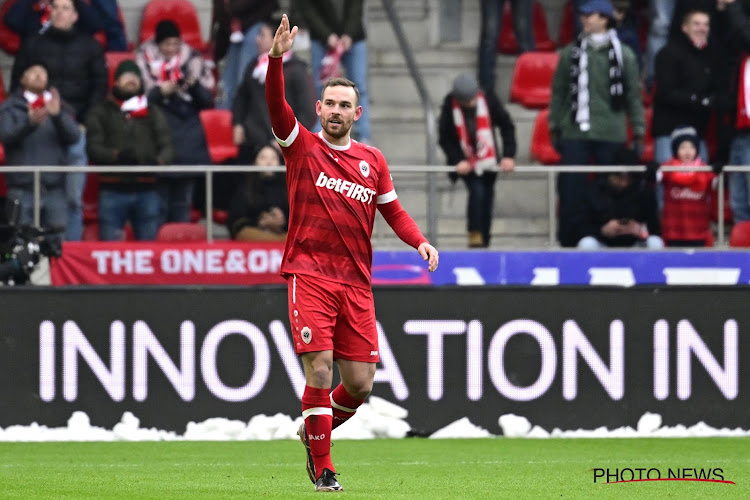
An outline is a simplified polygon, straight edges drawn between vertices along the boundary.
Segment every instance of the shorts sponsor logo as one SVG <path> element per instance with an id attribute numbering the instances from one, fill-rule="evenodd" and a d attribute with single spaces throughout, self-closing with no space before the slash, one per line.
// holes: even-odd
<path id="1" fill-rule="evenodd" d="M 361 172 L 364 177 L 368 177 L 370 172 L 370 167 L 368 163 L 366 161 L 362 160 L 361 162 L 360 160 L 359 167 Z"/>
<path id="2" fill-rule="evenodd" d="M 372 356 L 376 356 L 378 355 L 378 351 L 376 350 L 374 350 L 370 352 L 371 357 Z"/>
<path id="3" fill-rule="evenodd" d="M 371 203 L 376 192 L 375 190 L 356 183 L 338 178 L 328 177 L 325 173 L 321 172 L 316 182 L 316 186 L 328 189 L 341 194 L 349 198 L 369 204 Z M 369 164 L 367 168 L 369 175 Z"/>
<path id="4" fill-rule="evenodd" d="M 312 337 L 311 329 L 306 326 L 302 328 L 301 333 L 301 337 L 304 343 L 306 344 L 310 344 Z"/>

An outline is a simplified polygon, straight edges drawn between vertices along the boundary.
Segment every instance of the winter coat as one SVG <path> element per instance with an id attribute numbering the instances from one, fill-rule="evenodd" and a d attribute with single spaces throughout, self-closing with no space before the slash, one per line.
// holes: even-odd
<path id="1" fill-rule="evenodd" d="M 723 56 L 712 43 L 699 50 L 686 35 L 682 34 L 669 42 L 657 55 L 655 63 L 655 76 L 656 94 L 654 100 L 654 111 L 652 127 L 652 136 L 657 137 L 670 135 L 673 130 L 679 126 L 690 125 L 696 129 L 700 137 L 704 138 L 711 112 L 717 104 L 726 107 L 728 78 L 723 61 Z M 701 102 L 707 97 L 710 101 L 707 106 Z"/>
<path id="2" fill-rule="evenodd" d="M 89 110 L 105 98 L 108 82 L 108 74 L 101 45 L 90 36 L 79 32 L 74 28 L 69 31 L 61 31 L 51 26 L 43 33 L 25 40 L 16 56 L 12 70 L 11 85 L 12 91 L 19 87 L 22 74 L 31 61 L 41 60 L 47 68 L 50 86 L 57 88 L 62 98 L 75 109 L 77 122 L 83 123 Z"/>
<path id="3" fill-rule="evenodd" d="M 251 26 L 270 18 L 273 13 L 280 8 L 277 0 L 228 0 L 213 0 L 212 39 L 214 43 L 214 61 L 220 61 L 226 54 L 230 43 L 231 29 L 231 19 L 236 18 L 240 21 L 242 32 L 246 32 Z"/>
<path id="4" fill-rule="evenodd" d="M 571 106 L 572 101 L 571 92 L 571 57 L 574 44 L 570 44 L 561 51 L 559 61 L 553 77 L 551 99 L 549 111 L 549 126 L 551 131 L 559 131 L 564 139 L 596 140 L 623 143 L 627 141 L 627 123 L 629 117 L 634 136 L 645 136 L 645 115 L 641 99 L 638 64 L 633 53 L 628 46 L 622 45 L 624 97 L 625 101 L 622 109 L 615 111 L 611 105 L 608 49 L 609 45 L 599 48 L 587 45 L 590 103 L 590 130 L 586 132 L 580 130 L 579 125 L 575 122 Z"/>
<path id="5" fill-rule="evenodd" d="M 326 45 L 329 34 L 335 34 L 339 36 L 347 35 L 355 42 L 365 39 L 366 35 L 364 23 L 364 0 L 293 0 L 294 11 L 298 13 L 304 25 L 308 28 L 311 38 Z M 335 3 L 344 1 L 342 15 L 337 14 L 340 12 Z"/>
<path id="6" fill-rule="evenodd" d="M 178 92 L 168 96 L 162 96 L 159 85 L 159 66 L 165 61 L 152 38 L 143 43 L 136 53 L 136 61 L 142 72 L 145 91 L 151 104 L 161 109 L 167 121 L 175 150 L 174 165 L 206 165 L 211 163 L 206 137 L 200 117 L 200 111 L 214 107 L 212 92 L 215 86 L 215 81 L 210 67 L 197 51 L 191 49 L 189 45 L 183 43 L 180 50 L 180 60 L 185 62 L 180 67 L 185 78 L 194 77 L 197 81 L 191 86 L 183 83 Z M 190 177 L 196 174 L 174 172 L 176 173 L 161 173 L 158 177 Z"/>
<path id="7" fill-rule="evenodd" d="M 5 25 L 22 38 L 38 34 L 42 28 L 41 17 L 39 13 L 33 10 L 33 6 L 39 0 L 17 0 L 7 11 L 4 20 Z M 95 9 L 90 5 L 85 2 L 78 2 L 78 19 L 74 26 L 83 33 L 92 35 L 105 29 L 104 25 Z"/>
<path id="8" fill-rule="evenodd" d="M 144 117 L 131 118 L 121 111 L 118 102 L 108 97 L 91 110 L 86 123 L 87 131 L 87 152 L 91 163 L 101 165 L 119 165 L 118 153 L 126 151 L 135 156 L 137 165 L 169 165 L 174 161 L 175 151 L 167 121 L 159 108 L 151 103 L 148 104 L 148 115 Z M 144 183 L 154 183 L 157 176 L 147 173 L 115 173 L 100 173 L 100 182 L 115 186 L 119 184 L 123 186 Z"/>
<path id="9" fill-rule="evenodd" d="M 484 91 L 493 127 L 499 128 L 502 141 L 502 149 L 498 147 L 495 139 L 495 148 L 498 162 L 500 158 L 511 158 L 515 157 L 517 144 L 515 134 L 515 127 L 510 116 L 497 97 L 494 92 Z M 449 92 L 444 99 L 440 113 L 438 130 L 439 136 L 439 144 L 446 156 L 449 165 L 455 165 L 466 158 L 456 131 L 455 123 L 453 117 L 452 96 Z M 472 119 L 467 116 L 467 120 Z"/>
<path id="10" fill-rule="evenodd" d="M 232 113 L 233 125 L 242 124 L 244 129 L 246 138 L 246 149 L 251 157 L 262 147 L 274 141 L 270 118 L 265 96 L 265 85 L 253 77 L 252 73 L 257 62 L 257 58 L 247 66 L 233 104 Z M 317 117 L 315 113 L 313 92 L 307 64 L 294 56 L 283 64 L 286 99 L 300 124 L 309 129 L 314 125 Z M 246 162 L 253 161 L 249 157 Z"/>
<path id="11" fill-rule="evenodd" d="M 651 236 L 660 234 L 660 228 L 658 210 L 654 193 L 639 176 L 635 176 L 630 186 L 621 192 L 616 192 L 608 187 L 608 174 L 598 174 L 595 181 L 588 184 L 584 194 L 580 199 L 576 200 L 575 206 L 570 217 L 571 240 L 577 241 L 587 236 L 593 236 L 609 247 L 631 247 L 639 240 L 633 236 L 621 236 L 613 238 L 605 238 L 601 233 L 602 227 L 612 219 L 631 219 L 646 225 Z"/>
<path id="12" fill-rule="evenodd" d="M 81 133 L 73 115 L 73 109 L 67 104 L 62 104 L 60 113 L 56 116 L 50 116 L 38 126 L 34 126 L 29 119 L 29 106 L 20 89 L 7 98 L 0 106 L 0 141 L 3 145 L 6 157 L 5 164 L 11 166 L 59 166 L 68 164 L 66 147 L 78 141 Z M 31 187 L 33 183 L 33 173 L 5 173 L 6 184 L 11 187 Z M 59 172 L 41 173 L 41 182 L 43 186 L 60 188 L 64 186 L 65 173 Z"/>

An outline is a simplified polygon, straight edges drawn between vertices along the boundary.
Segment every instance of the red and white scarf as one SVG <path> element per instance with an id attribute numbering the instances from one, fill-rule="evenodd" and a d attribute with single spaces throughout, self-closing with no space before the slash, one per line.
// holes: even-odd
<path id="1" fill-rule="evenodd" d="M 269 61 L 269 56 L 266 51 L 258 56 L 257 61 L 252 73 L 253 78 L 260 82 L 261 84 L 265 84 L 267 73 Z M 292 50 L 285 52 L 282 56 L 282 64 L 287 62 L 292 56 Z"/>
<path id="2" fill-rule="evenodd" d="M 177 83 L 186 78 L 181 67 L 182 61 L 179 53 L 167 61 L 162 58 L 154 58 L 148 51 L 144 51 L 144 56 L 148 65 L 151 75 L 157 84 L 167 81 Z"/>
<path id="3" fill-rule="evenodd" d="M 485 170 L 491 170 L 495 168 L 497 163 L 493 129 L 487 102 L 483 92 L 477 93 L 476 116 L 476 151 L 472 146 L 461 107 L 456 99 L 452 99 L 452 107 L 454 123 L 459 141 L 465 156 L 468 160 L 477 175 L 481 175 Z"/>
<path id="4" fill-rule="evenodd" d="M 27 90 L 23 92 L 23 96 L 29 104 L 30 109 L 37 109 L 45 107 L 46 103 L 50 101 L 52 97 L 51 93 L 45 90 L 42 94 L 36 94 Z"/>
<path id="5" fill-rule="evenodd" d="M 41 0 L 32 5 L 32 10 L 37 13 L 40 17 L 40 23 L 43 29 L 49 25 L 51 12 L 51 3 L 46 0 Z"/>
<path id="6" fill-rule="evenodd" d="M 736 129 L 745 129 L 750 128 L 750 56 L 744 53 L 744 58 L 740 70 L 737 103 Z"/>
<path id="7" fill-rule="evenodd" d="M 120 110 L 129 118 L 139 118 L 148 116 L 148 101 L 145 95 L 138 95 L 123 101 L 116 100 L 120 106 Z"/>

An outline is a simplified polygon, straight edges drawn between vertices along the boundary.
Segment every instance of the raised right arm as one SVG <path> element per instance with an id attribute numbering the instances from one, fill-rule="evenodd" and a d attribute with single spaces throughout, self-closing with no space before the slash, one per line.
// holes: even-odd
<path id="1" fill-rule="evenodd" d="M 265 88 L 267 104 L 273 132 L 279 143 L 284 147 L 288 147 L 295 139 L 299 131 L 299 126 L 292 110 L 285 98 L 284 89 L 283 63 L 282 58 L 284 52 L 290 50 L 298 29 L 296 25 L 290 29 L 288 17 L 284 13 L 280 24 L 274 36 L 273 46 L 269 52 L 269 64 Z"/>

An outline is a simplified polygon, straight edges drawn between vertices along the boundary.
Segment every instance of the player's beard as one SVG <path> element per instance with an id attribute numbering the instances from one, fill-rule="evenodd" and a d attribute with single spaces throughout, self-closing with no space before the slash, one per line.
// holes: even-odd
<path id="1" fill-rule="evenodd" d="M 344 119 L 339 116 L 338 119 L 342 122 L 337 129 L 333 129 L 329 124 L 329 121 L 332 117 L 325 119 L 321 118 L 321 125 L 322 127 L 328 135 L 336 139 L 339 139 L 346 136 L 349 132 L 353 124 L 353 120 L 348 121 Z"/>

